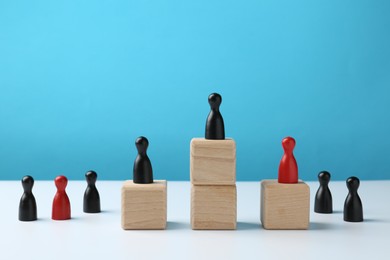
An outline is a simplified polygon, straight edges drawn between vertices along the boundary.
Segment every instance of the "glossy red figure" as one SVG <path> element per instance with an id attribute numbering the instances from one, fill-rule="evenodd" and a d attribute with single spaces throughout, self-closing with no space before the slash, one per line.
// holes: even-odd
<path id="1" fill-rule="evenodd" d="M 67 178 L 64 176 L 57 176 L 54 181 L 57 188 L 57 191 L 54 198 L 52 208 L 52 219 L 55 220 L 66 220 L 71 218 L 71 213 L 70 202 L 65 190 L 66 187 L 68 182 Z"/>
<path id="2" fill-rule="evenodd" d="M 282 140 L 282 145 L 284 150 L 284 154 L 280 162 L 278 176 L 278 182 L 281 183 L 297 183 L 298 181 L 298 170 L 297 163 L 293 154 L 293 150 L 295 146 L 296 143 L 293 137 L 287 137 Z"/>

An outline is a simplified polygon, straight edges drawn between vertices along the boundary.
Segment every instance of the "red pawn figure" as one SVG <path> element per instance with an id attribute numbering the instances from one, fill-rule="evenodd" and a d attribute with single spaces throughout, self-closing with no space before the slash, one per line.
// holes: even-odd
<path id="1" fill-rule="evenodd" d="M 71 213 L 70 202 L 65 190 L 68 181 L 66 177 L 64 176 L 57 176 L 54 181 L 57 188 L 57 193 L 56 193 L 53 201 L 52 212 L 52 219 L 55 220 L 66 220 L 71 218 Z"/>
<path id="2" fill-rule="evenodd" d="M 282 140 L 282 145 L 284 150 L 284 154 L 280 162 L 278 176 L 278 182 L 281 183 L 297 183 L 298 181 L 298 170 L 297 163 L 293 154 L 293 150 L 295 146 L 296 143 L 293 137 L 287 137 Z"/>

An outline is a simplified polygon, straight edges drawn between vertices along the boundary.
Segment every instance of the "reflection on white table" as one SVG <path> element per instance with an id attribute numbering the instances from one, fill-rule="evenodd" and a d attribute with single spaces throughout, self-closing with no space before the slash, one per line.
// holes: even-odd
<path id="1" fill-rule="evenodd" d="M 69 181 L 67 191 L 71 202 L 72 219 L 67 221 L 51 221 L 51 204 L 56 191 L 53 181 L 36 181 L 33 192 L 37 201 L 39 220 L 34 222 L 18 222 L 18 204 L 23 191 L 19 181 L 1 181 L 0 186 L 0 204 L 2 209 L 0 227 L 0 259 L 176 259 L 354 259 L 390 259 L 390 181 L 361 181 L 359 193 L 363 203 L 365 221 L 361 223 L 349 223 L 343 221 L 343 206 L 347 191 L 345 182 L 331 182 L 329 186 L 333 194 L 334 214 L 318 214 L 313 212 L 314 195 L 318 187 L 317 182 L 309 182 L 311 189 L 311 220 L 310 229 L 305 231 L 264 230 L 260 224 L 260 182 L 237 182 L 238 210 L 238 223 L 236 231 L 193 231 L 190 227 L 190 182 L 168 182 L 168 223 L 167 230 L 159 231 L 125 231 L 120 228 L 120 197 L 121 181 L 97 181 L 97 187 L 100 193 L 103 212 L 98 214 L 86 214 L 82 212 L 83 194 L 87 184 L 83 181 Z"/>

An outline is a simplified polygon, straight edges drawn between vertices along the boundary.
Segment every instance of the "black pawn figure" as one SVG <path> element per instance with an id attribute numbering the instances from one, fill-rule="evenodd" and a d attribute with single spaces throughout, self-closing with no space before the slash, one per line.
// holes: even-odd
<path id="1" fill-rule="evenodd" d="M 329 172 L 325 171 L 321 171 L 318 175 L 318 178 L 320 185 L 317 191 L 315 198 L 315 202 L 314 211 L 317 213 L 331 213 L 333 212 L 332 201 L 332 196 L 328 186 L 331 177 Z"/>
<path id="2" fill-rule="evenodd" d="M 221 140 L 225 139 L 224 123 L 223 118 L 219 110 L 222 101 L 222 97 L 218 94 L 217 93 L 213 93 L 209 95 L 208 100 L 211 110 L 209 114 L 206 122 L 205 139 L 217 140 Z"/>
<path id="3" fill-rule="evenodd" d="M 97 178 L 97 173 L 94 171 L 88 171 L 85 175 L 88 186 L 87 187 L 84 194 L 83 205 L 83 211 L 86 213 L 97 213 L 101 212 L 100 202 L 100 198 L 99 193 L 95 185 Z"/>
<path id="4" fill-rule="evenodd" d="M 149 158 L 146 152 L 149 144 L 148 139 L 142 136 L 137 138 L 135 144 L 138 151 L 138 154 L 134 162 L 133 173 L 133 182 L 136 183 L 142 184 L 153 183 L 153 173 L 151 163 Z"/>
<path id="5" fill-rule="evenodd" d="M 357 192 L 360 182 L 358 178 L 356 177 L 351 177 L 347 179 L 346 184 L 349 191 L 349 192 L 346 198 L 344 206 L 344 221 L 353 222 L 362 222 L 363 220 L 363 209 L 361 200 Z"/>
<path id="6" fill-rule="evenodd" d="M 34 196 L 32 192 L 32 189 L 34 184 L 34 180 L 30 175 L 29 177 L 28 175 L 23 177 L 21 181 L 23 186 L 24 192 L 20 200 L 19 209 L 19 220 L 22 221 L 32 221 L 37 220 L 37 210 L 36 201 Z"/>

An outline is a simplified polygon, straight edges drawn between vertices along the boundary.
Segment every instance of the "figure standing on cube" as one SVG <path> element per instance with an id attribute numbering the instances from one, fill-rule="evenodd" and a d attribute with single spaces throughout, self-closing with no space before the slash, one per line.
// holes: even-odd
<path id="1" fill-rule="evenodd" d="M 148 139 L 142 136 L 137 138 L 135 143 L 138 153 L 134 163 L 133 172 L 133 180 L 125 181 L 122 187 L 122 202 L 121 206 L 122 216 L 122 228 L 126 230 L 131 229 L 165 229 L 167 221 L 167 182 L 164 180 L 154 180 L 151 162 L 146 152 L 149 144 Z"/>
<path id="2" fill-rule="evenodd" d="M 191 223 L 192 229 L 206 230 L 209 229 L 215 230 L 232 229 L 236 229 L 237 208 L 236 187 L 236 145 L 233 139 L 225 139 L 224 121 L 219 110 L 222 100 L 221 96 L 216 93 L 212 93 L 208 99 L 211 109 L 206 122 L 205 134 L 205 138 L 192 138 L 190 146 L 190 168 L 191 190 Z"/>
<path id="3" fill-rule="evenodd" d="M 308 185 L 298 179 L 298 167 L 293 152 L 295 145 L 295 140 L 291 137 L 287 137 L 282 140 L 282 145 L 284 150 L 284 154 L 280 163 L 278 176 L 278 180 L 263 180 L 261 183 L 261 223 L 265 229 L 308 229 L 309 225 L 310 189 Z"/>

